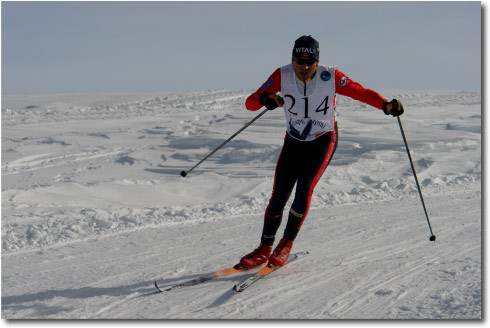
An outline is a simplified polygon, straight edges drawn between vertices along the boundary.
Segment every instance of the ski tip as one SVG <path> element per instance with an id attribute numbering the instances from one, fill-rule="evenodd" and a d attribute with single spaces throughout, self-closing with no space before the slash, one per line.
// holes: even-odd
<path id="1" fill-rule="evenodd" d="M 155 280 L 154 285 L 156 288 L 158 292 L 162 293 L 163 291 L 158 285 L 156 281 Z"/>

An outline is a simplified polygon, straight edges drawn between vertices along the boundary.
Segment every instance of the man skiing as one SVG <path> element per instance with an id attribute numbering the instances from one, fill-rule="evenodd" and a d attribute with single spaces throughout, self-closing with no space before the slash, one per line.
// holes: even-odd
<path id="1" fill-rule="evenodd" d="M 258 248 L 241 258 L 240 263 L 247 268 L 252 268 L 267 262 L 277 266 L 282 266 L 287 262 L 294 241 L 308 213 L 313 191 L 332 158 L 337 146 L 338 136 L 335 102 L 337 93 L 357 100 L 382 110 L 387 115 L 399 116 L 405 111 L 399 100 L 394 99 L 389 102 L 382 96 L 373 90 L 367 89 L 352 80 L 335 67 L 319 64 L 319 42 L 310 36 L 302 36 L 295 41 L 291 64 L 278 68 L 260 88 L 247 98 L 245 105 L 248 110 L 255 111 L 264 106 L 271 111 L 278 107 L 283 107 L 286 118 L 287 130 L 282 150 L 277 163 L 272 194 L 265 214 L 260 244 Z M 283 237 L 272 253 L 276 233 L 281 223 L 284 208 L 296 184 L 295 197 L 290 209 Z"/>

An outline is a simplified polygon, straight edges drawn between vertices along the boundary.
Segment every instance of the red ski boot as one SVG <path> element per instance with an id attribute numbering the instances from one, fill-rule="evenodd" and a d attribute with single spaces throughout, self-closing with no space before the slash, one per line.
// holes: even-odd
<path id="1" fill-rule="evenodd" d="M 285 239 L 286 238 L 282 238 L 278 245 L 272 254 L 269 259 L 269 263 L 271 263 L 277 266 L 284 266 L 288 259 L 293 245 L 293 242 Z"/>
<path id="2" fill-rule="evenodd" d="M 272 246 L 263 244 L 261 242 L 260 246 L 251 253 L 248 254 L 241 258 L 240 263 L 242 265 L 245 267 L 250 269 L 262 264 L 266 262 L 269 258 L 270 254 L 272 250 Z"/>

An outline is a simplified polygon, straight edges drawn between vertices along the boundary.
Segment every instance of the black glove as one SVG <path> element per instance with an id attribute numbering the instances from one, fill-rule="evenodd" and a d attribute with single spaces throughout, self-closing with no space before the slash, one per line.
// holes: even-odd
<path id="1" fill-rule="evenodd" d="M 399 100 L 393 99 L 392 101 L 383 103 L 383 110 L 386 115 L 391 115 L 395 117 L 398 116 L 402 115 L 404 112 L 403 106 Z"/>
<path id="2" fill-rule="evenodd" d="M 263 92 L 260 97 L 260 103 L 268 109 L 273 110 L 278 107 L 283 107 L 281 106 L 285 103 L 284 102 L 283 98 L 279 95 L 266 92 Z"/>

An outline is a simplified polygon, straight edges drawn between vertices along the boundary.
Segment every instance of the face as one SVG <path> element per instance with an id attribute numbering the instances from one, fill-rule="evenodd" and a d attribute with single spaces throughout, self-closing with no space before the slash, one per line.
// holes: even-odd
<path id="1" fill-rule="evenodd" d="M 312 62 L 314 63 L 301 62 L 299 63 L 295 61 L 297 60 L 292 59 L 293 68 L 299 80 L 304 81 L 308 80 L 308 79 L 316 70 L 318 65 L 318 61 Z"/>

